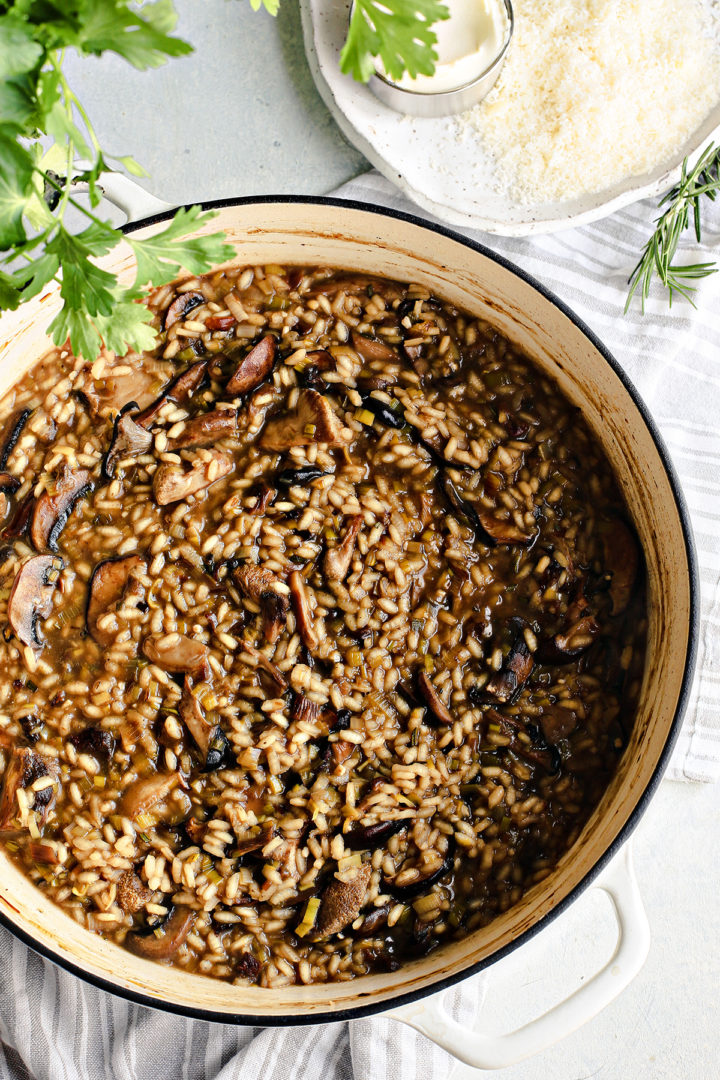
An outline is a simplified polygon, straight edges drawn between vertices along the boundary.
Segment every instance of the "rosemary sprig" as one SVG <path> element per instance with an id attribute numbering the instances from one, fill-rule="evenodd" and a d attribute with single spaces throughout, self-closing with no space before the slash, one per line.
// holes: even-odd
<path id="1" fill-rule="evenodd" d="M 692 295 L 696 287 L 689 283 L 708 276 L 720 269 L 714 262 L 684 265 L 673 263 L 681 236 L 688 226 L 691 212 L 697 241 L 701 241 L 701 201 L 704 195 L 713 201 L 720 191 L 720 147 L 711 144 L 690 170 L 687 157 L 683 163 L 680 181 L 661 200 L 659 207 L 668 206 L 657 220 L 655 231 L 648 241 L 638 262 L 628 280 L 630 288 L 625 308 L 626 313 L 635 294 L 639 289 L 641 300 L 641 309 L 644 313 L 646 300 L 655 274 L 668 291 L 669 307 L 677 293 L 695 306 Z"/>

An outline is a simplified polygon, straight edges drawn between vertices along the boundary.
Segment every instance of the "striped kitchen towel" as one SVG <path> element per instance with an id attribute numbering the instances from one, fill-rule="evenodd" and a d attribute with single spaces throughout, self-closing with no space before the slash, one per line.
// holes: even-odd
<path id="1" fill-rule="evenodd" d="M 519 239 L 476 237 L 538 278 L 583 317 L 616 356 L 646 400 L 671 451 L 688 500 L 698 547 L 702 594 L 702 623 L 697 674 L 685 724 L 668 775 L 676 779 L 712 781 L 720 776 L 720 486 L 717 479 L 720 468 L 720 275 L 699 283 L 696 309 L 681 302 L 670 313 L 661 294 L 651 297 L 644 318 L 637 309 L 622 317 L 627 278 L 647 237 L 654 212 L 652 203 L 640 203 L 596 224 L 546 237 Z M 450 1057 L 416 1033 L 382 1017 L 310 1028 L 256 1029 L 189 1021 L 132 1005 L 85 984 L 36 955 L 0 927 L 0 1080 L 256 1080 L 447 1080 L 454 1068 Z M 338 195 L 420 214 L 387 180 L 372 172 L 342 187 Z M 471 1023 L 480 1006 L 485 982 L 478 976 L 448 995 L 448 1007 L 458 1019 Z M 720 205 L 706 208 L 703 243 L 687 248 L 688 262 L 720 258 Z"/>

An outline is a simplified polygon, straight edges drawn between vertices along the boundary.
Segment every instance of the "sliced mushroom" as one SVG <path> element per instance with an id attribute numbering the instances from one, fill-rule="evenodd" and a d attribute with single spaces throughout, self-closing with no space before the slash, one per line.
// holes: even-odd
<path id="1" fill-rule="evenodd" d="M 637 542 L 629 527 L 617 519 L 605 526 L 602 536 L 606 571 L 611 575 L 610 594 L 612 605 L 610 615 L 615 616 L 622 614 L 627 607 L 631 598 L 639 567 L 639 554 Z"/>
<path id="2" fill-rule="evenodd" d="M 435 687 L 426 672 L 421 672 L 418 677 L 418 687 L 422 694 L 430 710 L 433 714 L 440 722 L 450 726 L 454 723 L 454 718 Z"/>
<path id="3" fill-rule="evenodd" d="M 345 446 L 352 438 L 352 432 L 345 427 L 333 411 L 328 399 L 314 390 L 308 389 L 301 392 L 295 412 L 290 415 L 285 414 L 269 422 L 262 433 L 260 440 L 260 447 L 281 452 L 295 446 L 306 446 L 315 443 L 326 444 L 331 447 Z"/>
<path id="4" fill-rule="evenodd" d="M 115 738 L 110 732 L 95 726 L 88 726 L 78 733 L 71 735 L 69 739 L 73 746 L 83 753 L 87 753 L 97 758 L 103 758 L 108 762 L 112 760 L 115 750 L 116 742 Z"/>
<path id="5" fill-rule="evenodd" d="M 424 871 L 416 867 L 416 876 L 400 885 L 396 884 L 396 880 L 402 874 L 404 878 L 408 876 L 406 870 L 403 866 L 393 878 L 383 877 L 382 882 L 383 890 L 401 900 L 406 900 L 429 891 L 432 886 L 452 870 L 454 859 L 455 843 L 454 836 L 449 838 L 447 850 L 443 861 L 434 869 Z"/>
<path id="6" fill-rule="evenodd" d="M 20 788 L 27 789 L 38 779 L 49 776 L 56 780 L 59 774 L 59 767 L 57 761 L 49 759 L 26 747 L 15 747 L 11 752 L 4 776 L 2 792 L 0 799 L 0 831 L 11 829 L 19 811 L 17 800 L 17 793 Z M 33 793 L 34 801 L 31 808 L 38 814 L 41 824 L 44 823 L 56 797 L 55 783 Z"/>
<path id="7" fill-rule="evenodd" d="M 550 639 L 540 643 L 536 653 L 536 658 L 540 663 L 552 665 L 564 665 L 572 662 L 589 649 L 600 628 L 593 615 L 586 613 L 564 631 L 559 632 Z"/>
<path id="8" fill-rule="evenodd" d="M 25 533 L 35 502 L 34 494 L 31 489 L 25 496 L 16 506 L 14 512 L 8 521 L 0 531 L 0 540 L 4 541 L 18 539 Z"/>
<path id="9" fill-rule="evenodd" d="M 11 454 L 18 441 L 23 429 L 31 414 L 31 410 L 27 408 L 19 410 L 12 414 L 6 424 L 4 429 L 0 452 L 0 470 L 4 470 Z"/>
<path id="10" fill-rule="evenodd" d="M 383 847 L 392 836 L 407 828 L 412 823 L 407 819 L 397 818 L 365 826 L 357 825 L 343 835 L 344 845 L 351 850 L 373 850 L 379 847 Z"/>
<path id="11" fill-rule="evenodd" d="M 272 679 L 280 693 L 284 692 L 288 686 L 287 680 L 279 667 L 266 657 L 264 653 L 249 642 L 243 640 L 242 645 L 242 650 L 255 660 L 258 667 L 264 670 Z"/>
<path id="12" fill-rule="evenodd" d="M 181 782 L 181 777 L 178 772 L 170 773 L 155 773 L 149 776 L 134 781 L 123 793 L 118 804 L 119 812 L 134 821 L 138 816 L 157 804 L 164 801 L 167 797 Z"/>
<path id="13" fill-rule="evenodd" d="M 215 725 L 208 721 L 200 702 L 193 692 L 191 680 L 186 676 L 183 692 L 179 706 L 179 715 L 206 760 Z"/>
<path id="14" fill-rule="evenodd" d="M 88 631 L 98 644 L 108 647 L 113 641 L 117 631 L 102 629 L 98 625 L 99 619 L 114 608 L 124 595 L 132 573 L 137 570 L 146 570 L 147 564 L 140 555 L 130 555 L 121 558 L 102 561 L 95 567 L 91 579 L 86 621 Z"/>
<path id="15" fill-rule="evenodd" d="M 276 489 L 269 487 L 265 481 L 261 481 L 258 486 L 255 505 L 248 511 L 251 516 L 261 516 L 273 502 L 277 495 Z"/>
<path id="16" fill-rule="evenodd" d="M 323 563 L 323 567 L 326 578 L 331 581 L 343 582 L 347 575 L 352 559 L 356 544 L 357 537 L 363 524 L 363 515 L 357 515 L 350 518 L 348 526 L 341 543 L 330 549 L 326 552 Z"/>
<path id="17" fill-rule="evenodd" d="M 549 746 L 541 732 L 536 726 L 516 717 L 504 715 L 489 707 L 485 714 L 486 719 L 496 723 L 511 734 L 512 740 L 506 748 L 530 764 L 539 766 L 550 775 L 556 774 L 560 766 L 560 758 L 557 750 L 554 745 Z"/>
<path id="18" fill-rule="evenodd" d="M 165 314 L 163 328 L 167 330 L 178 321 L 185 319 L 192 310 L 206 303 L 206 298 L 200 291 L 188 291 L 178 295 L 169 306 Z"/>
<path id="19" fill-rule="evenodd" d="M 189 908 L 178 904 L 161 928 L 162 932 L 160 936 L 154 931 L 148 934 L 140 934 L 134 931 L 126 935 L 124 945 L 137 955 L 155 961 L 168 960 L 173 958 L 185 941 L 192 928 L 197 913 Z"/>
<path id="20" fill-rule="evenodd" d="M 509 482 L 513 482 L 517 473 L 523 465 L 524 457 L 527 447 L 508 446 L 500 444 L 496 447 L 489 459 L 486 467 L 488 472 L 500 474 Z"/>
<path id="21" fill-rule="evenodd" d="M 22 643 L 37 649 L 43 644 L 38 631 L 38 622 L 48 617 L 52 610 L 52 597 L 60 572 L 63 568 L 63 560 L 57 556 L 41 555 L 32 558 L 25 562 L 16 575 L 8 600 L 8 620 L 14 632 Z"/>
<path id="22" fill-rule="evenodd" d="M 133 870 L 128 869 L 119 878 L 117 884 L 117 902 L 124 912 L 132 914 L 136 913 L 152 899 L 153 894 L 151 890 L 144 886 L 141 880 Z"/>
<path id="23" fill-rule="evenodd" d="M 313 650 L 319 646 L 319 640 L 314 625 L 313 615 L 310 606 L 305 580 L 299 571 L 295 570 L 290 575 L 288 581 L 299 633 L 307 648 Z"/>
<path id="24" fill-rule="evenodd" d="M 252 953 L 244 952 L 235 955 L 233 963 L 235 976 L 240 978 L 256 981 L 264 965 Z"/>
<path id="25" fill-rule="evenodd" d="M 98 389 L 95 381 L 89 373 L 80 391 L 88 403 L 93 414 L 100 415 L 121 411 L 132 401 L 142 410 L 153 401 L 157 394 L 158 386 L 162 384 L 164 378 L 149 370 L 134 370 L 118 375 L 114 375 L 111 367 L 104 376 L 102 386 Z"/>
<path id="26" fill-rule="evenodd" d="M 534 664 L 533 656 L 522 633 L 515 638 L 499 670 L 492 675 L 485 687 L 485 694 L 491 696 L 500 702 L 505 703 L 509 701 L 520 691 L 531 674 Z"/>
<path id="27" fill-rule="evenodd" d="M 518 527 L 512 519 L 495 517 L 485 510 L 478 510 L 478 517 L 484 531 L 497 544 L 529 544 L 537 534 L 536 532 L 529 532 Z"/>
<path id="28" fill-rule="evenodd" d="M 163 464 L 158 467 L 153 478 L 153 490 L 157 503 L 162 506 L 183 500 L 189 496 L 203 490 L 232 471 L 234 463 L 232 457 L 217 450 L 208 450 L 204 452 L 210 459 L 199 459 L 189 471 L 184 471 L 175 465 Z"/>
<path id="29" fill-rule="evenodd" d="M 356 352 L 364 359 L 368 361 L 399 361 L 400 357 L 396 349 L 392 347 L 385 342 L 376 338 L 372 338 L 352 330 L 351 335 L 352 345 Z"/>
<path id="30" fill-rule="evenodd" d="M 364 409 L 369 410 L 373 415 L 377 421 L 388 427 L 399 429 L 405 426 L 406 422 L 402 408 L 395 409 L 386 401 L 377 397 L 371 393 L 360 393 Z M 398 407 L 400 403 L 396 400 Z"/>
<path id="31" fill-rule="evenodd" d="M 237 833 L 238 841 L 233 850 L 234 855 L 241 856 L 260 850 L 266 846 L 275 836 L 275 828 L 272 822 L 265 822 L 256 834 L 248 836 L 246 828 L 241 830 Z"/>
<path id="32" fill-rule="evenodd" d="M 113 478 L 118 463 L 125 458 L 134 458 L 148 451 L 152 445 L 153 440 L 152 435 L 134 421 L 127 411 L 123 410 L 116 416 L 110 446 L 103 462 L 102 472 L 105 479 L 109 480 Z M 137 403 L 131 402 L 129 408 L 135 408 Z"/>
<path id="33" fill-rule="evenodd" d="M 237 433 L 237 411 L 233 409 L 217 409 L 210 412 L 201 414 L 186 422 L 184 429 L 179 435 L 167 441 L 167 451 L 171 452 L 194 447 L 202 447 L 212 445 L 222 439 L 234 437 Z"/>
<path id="34" fill-rule="evenodd" d="M 20 486 L 21 482 L 17 477 L 5 472 L 0 472 L 0 493 L 7 494 L 13 494 Z"/>
<path id="35" fill-rule="evenodd" d="M 191 399 L 204 381 L 207 371 L 208 360 L 199 360 L 186 369 L 167 384 L 159 395 L 141 412 L 133 418 L 140 427 L 149 428 L 165 403 L 171 401 L 179 405 L 184 405 Z"/>
<path id="36" fill-rule="evenodd" d="M 303 693 L 295 693 L 293 699 L 291 711 L 291 719 L 294 721 L 300 721 L 314 723 L 320 718 L 322 711 L 322 706 L 318 703 L 308 698 Z"/>
<path id="37" fill-rule="evenodd" d="M 263 635 L 270 645 L 275 642 L 286 623 L 289 604 L 285 588 L 280 581 L 272 572 L 254 565 L 243 565 L 234 569 L 233 576 L 243 594 L 260 605 L 263 621 Z"/>
<path id="38" fill-rule="evenodd" d="M 333 880 L 324 893 L 317 918 L 317 931 L 323 937 L 328 937 L 341 931 L 357 917 L 364 903 L 373 869 L 369 863 L 363 863 L 349 880 L 343 881 L 337 879 Z"/>
<path id="39" fill-rule="evenodd" d="M 304 466 L 296 469 L 289 469 L 283 470 L 277 474 L 276 480 L 279 485 L 284 487 L 301 486 L 307 485 L 319 478 L 328 475 L 333 475 L 313 466 Z"/>
<path id="40" fill-rule="evenodd" d="M 226 385 L 226 391 L 229 395 L 234 396 L 245 394 L 259 386 L 269 375 L 274 365 L 277 353 L 277 342 L 273 335 L 267 334 L 244 356 Z"/>
<path id="41" fill-rule="evenodd" d="M 145 656 L 152 662 L 167 671 L 177 673 L 195 674 L 203 670 L 208 660 L 209 652 L 207 646 L 200 641 L 178 633 L 173 633 L 160 638 L 146 638 L 142 646 Z"/>
<path id="42" fill-rule="evenodd" d="M 31 540 L 37 551 L 41 552 L 46 550 L 57 551 L 57 541 L 77 501 L 92 490 L 89 471 L 85 469 L 72 470 L 67 466 L 56 480 L 54 493 L 44 492 L 36 499 L 32 514 L 30 529 Z"/>

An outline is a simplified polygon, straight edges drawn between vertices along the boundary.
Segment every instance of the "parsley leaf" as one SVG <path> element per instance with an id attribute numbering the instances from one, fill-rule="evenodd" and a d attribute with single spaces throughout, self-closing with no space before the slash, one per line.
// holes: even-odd
<path id="1" fill-rule="evenodd" d="M 191 239 L 181 239 L 197 228 L 198 223 L 210 220 L 216 214 L 208 213 L 203 215 L 198 205 L 177 211 L 173 220 L 162 233 L 139 241 L 128 235 L 126 240 L 133 250 L 137 261 L 136 286 L 148 283 L 159 284 L 172 280 L 182 268 L 194 274 L 204 273 L 214 265 L 230 259 L 235 253 L 233 248 L 224 242 L 222 235 L 214 235 Z"/>
<path id="2" fill-rule="evenodd" d="M 413 78 L 419 74 L 432 75 L 438 56 L 434 49 L 437 38 L 432 26 L 436 22 L 449 18 L 449 12 L 442 0 L 355 0 L 346 42 L 341 52 L 340 65 L 342 71 L 352 75 L 356 80 L 366 82 L 375 70 L 375 58 L 379 56 L 388 75 L 397 80 L 407 71 Z"/>

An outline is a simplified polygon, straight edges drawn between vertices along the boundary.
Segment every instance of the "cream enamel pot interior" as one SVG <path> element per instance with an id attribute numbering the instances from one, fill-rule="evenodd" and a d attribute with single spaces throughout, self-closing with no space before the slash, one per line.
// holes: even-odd
<path id="1" fill-rule="evenodd" d="M 551 294 L 490 252 L 446 230 L 406 216 L 330 199 L 296 199 L 279 197 L 211 204 L 219 214 L 202 232 L 224 229 L 241 263 L 324 264 L 425 284 L 432 292 L 487 319 L 528 353 L 582 412 L 600 440 L 616 472 L 643 545 L 647 568 L 650 615 L 648 652 L 640 710 L 630 741 L 607 793 L 574 846 L 551 875 L 490 926 L 391 973 L 373 975 L 345 983 L 264 990 L 213 981 L 139 959 L 85 930 L 60 911 L 0 853 L 0 920 L 39 951 L 84 978 L 140 1003 L 209 1020 L 250 1024 L 281 1024 L 331 1021 L 407 1005 L 407 1013 L 395 1013 L 452 1048 L 454 1036 L 437 1016 L 423 1024 L 421 999 L 499 959 L 566 906 L 598 874 L 635 825 L 661 775 L 679 727 L 691 674 L 696 628 L 695 572 L 692 542 L 682 497 L 661 441 L 640 400 L 614 362 L 586 328 Z M 44 332 L 59 305 L 56 288 L 0 319 L 0 393 L 4 393 L 49 346 Z M 133 257 L 125 247 L 102 261 L 130 282 Z M 136 236 L 150 235 L 161 226 L 168 211 L 129 227 Z M 145 192 L 134 196 L 126 181 L 124 204 L 133 212 L 148 204 Z M 637 942 L 631 962 L 639 968 L 648 945 Z M 480 1061 L 468 1051 L 461 1055 L 479 1065 Z"/>

